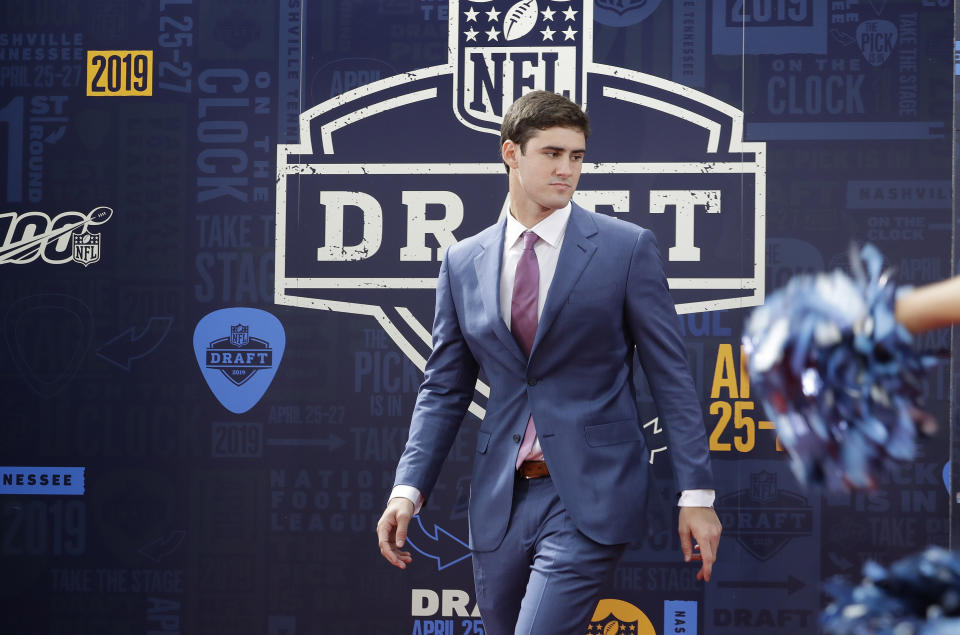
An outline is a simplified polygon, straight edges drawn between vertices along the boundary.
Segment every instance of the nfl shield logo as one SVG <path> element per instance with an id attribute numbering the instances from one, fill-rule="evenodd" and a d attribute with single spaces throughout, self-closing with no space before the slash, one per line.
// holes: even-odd
<path id="1" fill-rule="evenodd" d="M 596 0 L 597 6 L 614 11 L 622 15 L 628 11 L 636 9 L 641 9 L 647 5 L 648 0 Z M 650 4 L 661 4 L 658 2 L 654 2 Z"/>
<path id="2" fill-rule="evenodd" d="M 620 27 L 635 24 L 649 17 L 661 4 L 662 0 L 594 0 L 596 11 L 595 15 L 597 22 L 610 26 L 616 26 Z M 693 8 L 697 3 L 689 2 L 683 5 L 685 11 Z"/>
<path id="3" fill-rule="evenodd" d="M 762 472 L 750 474 L 750 499 L 758 503 L 771 503 L 776 500 L 778 491 L 777 484 L 777 475 L 771 472 L 761 471 Z"/>
<path id="4" fill-rule="evenodd" d="M 74 261 L 86 267 L 100 260 L 100 251 L 101 233 L 92 233 L 85 229 L 82 231 L 75 231 L 72 236 L 73 256 Z"/>
<path id="5" fill-rule="evenodd" d="M 540 89 L 559 93 L 586 108 L 586 75 L 592 44 L 592 2 L 575 0 L 559 4 L 542 0 L 451 0 L 449 46 L 455 59 L 454 72 L 456 85 L 454 110 L 461 121 L 471 128 L 499 134 L 504 112 L 511 103 L 527 92 Z"/>
<path id="6" fill-rule="evenodd" d="M 230 343 L 237 347 L 243 347 L 248 345 L 250 340 L 249 333 L 249 326 L 240 324 L 235 325 L 231 325 Z"/>
<path id="7" fill-rule="evenodd" d="M 592 621 L 588 627 L 588 635 L 596 634 L 601 635 L 609 633 L 623 633 L 628 634 L 637 633 L 640 626 L 639 621 L 628 622 L 621 620 L 611 614 L 608 617 L 600 620 Z"/>
<path id="8" fill-rule="evenodd" d="M 660 0 L 596 0 L 596 6 L 613 11 L 620 15 L 633 11 L 648 8 L 647 5 L 653 5 L 653 9 L 660 4 Z"/>

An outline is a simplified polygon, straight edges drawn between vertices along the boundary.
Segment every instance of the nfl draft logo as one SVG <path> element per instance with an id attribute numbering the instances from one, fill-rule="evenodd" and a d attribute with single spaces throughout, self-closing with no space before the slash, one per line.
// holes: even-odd
<path id="1" fill-rule="evenodd" d="M 272 352 L 269 342 L 249 335 L 249 327 L 239 324 L 231 326 L 230 336 L 217 339 L 211 342 L 206 352 L 206 368 L 211 369 L 217 369 L 228 379 L 239 387 L 255 375 L 259 370 L 273 368 Z"/>
<path id="2" fill-rule="evenodd" d="M 72 234 L 73 248 L 73 258 L 75 262 L 81 264 L 85 267 L 100 260 L 100 251 L 101 233 L 92 233 L 85 228 L 83 231 L 77 231 Z"/>
<path id="3" fill-rule="evenodd" d="M 450 0 L 447 63 L 386 78 L 339 95 L 302 112 L 299 119 L 300 143 L 278 145 L 275 299 L 276 303 L 373 317 L 410 360 L 422 370 L 430 352 L 436 278 L 446 247 L 495 223 L 507 210 L 507 180 L 499 155 L 499 128 L 509 103 L 532 89 L 559 92 L 584 106 L 594 125 L 575 201 L 590 211 L 611 215 L 651 229 L 658 237 L 672 294 L 679 314 L 753 306 L 763 303 L 766 159 L 764 143 L 743 141 L 743 112 L 715 98 L 667 79 L 592 61 L 594 6 L 590 0 Z M 480 381 L 470 411 L 482 419 L 488 388 Z"/>
<path id="4" fill-rule="evenodd" d="M 194 328 L 193 343 L 197 363 L 204 379 L 218 401 L 231 412 L 241 414 L 248 411 L 258 403 L 269 387 L 276 373 L 285 349 L 285 332 L 281 323 L 276 317 L 262 310 L 246 307 L 234 307 L 213 311 L 202 318 Z M 251 331 L 259 336 L 252 336 Z"/>
<path id="5" fill-rule="evenodd" d="M 751 555 L 759 561 L 767 561 L 781 551 L 792 539 L 809 537 L 814 534 L 815 512 L 805 497 L 778 487 L 778 476 L 775 472 L 762 471 L 750 474 L 750 486 L 719 498 L 718 507 L 737 511 L 720 513 L 725 533 L 734 536 L 739 544 Z"/>

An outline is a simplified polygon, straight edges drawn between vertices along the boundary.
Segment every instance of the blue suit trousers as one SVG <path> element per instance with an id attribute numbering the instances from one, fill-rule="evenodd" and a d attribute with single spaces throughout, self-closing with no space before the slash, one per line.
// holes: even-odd
<path id="1" fill-rule="evenodd" d="M 520 479 L 516 482 L 510 520 L 503 542 L 493 551 L 473 553 L 474 576 L 478 603 L 486 635 L 584 635 L 604 583 L 625 551 L 626 544 L 605 545 L 592 540 L 579 531 L 562 503 L 551 477 Z"/>

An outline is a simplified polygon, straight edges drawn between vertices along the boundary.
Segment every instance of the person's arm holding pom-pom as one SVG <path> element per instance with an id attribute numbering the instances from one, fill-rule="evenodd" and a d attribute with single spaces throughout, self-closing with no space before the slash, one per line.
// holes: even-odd
<path id="1" fill-rule="evenodd" d="M 914 334 L 952 325 L 960 322 L 960 275 L 950 279 L 926 285 L 906 292 L 896 299 L 895 318 Z"/>

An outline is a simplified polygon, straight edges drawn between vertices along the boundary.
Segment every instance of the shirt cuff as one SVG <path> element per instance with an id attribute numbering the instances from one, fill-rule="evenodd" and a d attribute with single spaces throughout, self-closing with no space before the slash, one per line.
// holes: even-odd
<path id="1" fill-rule="evenodd" d="M 391 499 L 399 497 L 409 499 L 414 505 L 414 515 L 418 514 L 423 504 L 423 498 L 419 490 L 413 486 L 405 485 L 396 485 L 393 489 L 390 496 Z"/>
<path id="2" fill-rule="evenodd" d="M 678 503 L 678 507 L 712 507 L 715 499 L 715 491 L 711 489 L 695 489 L 693 490 L 684 490 L 681 494 Z"/>

